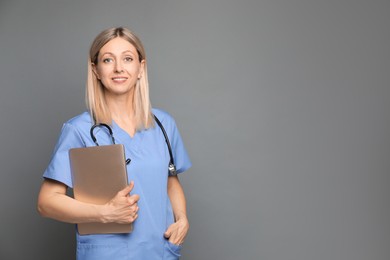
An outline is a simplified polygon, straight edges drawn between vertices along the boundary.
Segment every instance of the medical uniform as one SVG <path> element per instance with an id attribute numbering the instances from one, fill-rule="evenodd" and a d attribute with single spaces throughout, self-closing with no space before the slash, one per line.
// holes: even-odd
<path id="1" fill-rule="evenodd" d="M 152 128 L 138 132 L 132 137 L 113 121 L 112 128 L 114 137 L 117 143 L 124 145 L 126 158 L 130 158 L 131 162 L 127 167 L 128 181 L 134 180 L 134 188 L 131 194 L 137 194 L 141 197 L 138 202 L 138 217 L 133 224 L 133 232 L 129 234 L 105 234 L 81 235 L 76 231 L 77 247 L 77 260 L 112 260 L 133 259 L 138 260 L 179 259 L 181 247 L 173 244 L 164 238 L 164 232 L 174 221 L 173 212 L 167 192 L 169 154 L 163 133 L 157 124 Z M 84 113 L 70 120 L 64 124 L 50 163 L 43 176 L 63 183 L 72 188 L 72 182 L 68 152 L 69 148 L 95 146 L 90 136 L 90 129 L 93 124 L 89 112 Z M 174 120 L 169 114 L 161 110 L 153 109 L 153 112 L 162 123 L 170 140 L 177 173 L 184 172 L 190 167 L 191 163 Z M 99 144 L 112 144 L 106 128 L 97 128 L 94 132 Z"/>

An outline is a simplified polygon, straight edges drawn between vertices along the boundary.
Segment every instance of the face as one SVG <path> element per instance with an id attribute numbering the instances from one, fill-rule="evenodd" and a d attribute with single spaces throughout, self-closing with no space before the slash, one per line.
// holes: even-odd
<path id="1" fill-rule="evenodd" d="M 97 64 L 93 65 L 94 73 L 101 82 L 107 91 L 106 94 L 123 95 L 131 93 L 137 81 L 142 76 L 145 60 L 139 62 L 139 57 L 136 48 L 130 43 L 124 39 L 119 37 L 116 37 L 108 42 L 100 49 Z"/>

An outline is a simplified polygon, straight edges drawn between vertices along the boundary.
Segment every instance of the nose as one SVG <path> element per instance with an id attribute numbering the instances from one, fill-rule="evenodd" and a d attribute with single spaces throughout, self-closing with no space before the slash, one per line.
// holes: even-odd
<path id="1" fill-rule="evenodd" d="M 119 73 L 123 72 L 123 67 L 121 62 L 120 60 L 116 62 L 115 63 L 115 72 Z"/>

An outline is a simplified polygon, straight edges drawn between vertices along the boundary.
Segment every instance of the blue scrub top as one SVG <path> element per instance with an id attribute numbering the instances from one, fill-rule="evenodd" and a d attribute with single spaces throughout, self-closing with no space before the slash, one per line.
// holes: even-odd
<path id="1" fill-rule="evenodd" d="M 76 232 L 77 246 L 77 260 L 98 260 L 135 259 L 139 260 L 178 259 L 180 255 L 180 246 L 170 243 L 163 235 L 166 230 L 174 221 L 173 212 L 167 192 L 169 154 L 163 133 L 158 126 L 138 132 L 132 137 L 113 121 L 112 128 L 116 143 L 124 144 L 126 157 L 131 159 L 131 163 L 127 165 L 128 181 L 134 180 L 134 188 L 131 194 L 139 194 L 140 198 L 138 202 L 139 209 L 137 218 L 133 225 L 133 232 L 129 234 L 107 234 L 81 235 Z M 89 132 L 93 124 L 89 112 L 85 112 L 65 122 L 50 162 L 43 176 L 63 183 L 69 187 L 73 188 L 68 152 L 70 148 L 95 146 Z M 159 118 L 165 129 L 170 140 L 177 173 L 183 172 L 191 167 L 191 163 L 174 120 L 168 113 L 158 109 L 153 109 L 153 113 Z M 100 145 L 111 144 L 110 138 L 105 128 L 98 128 L 94 132 Z"/>

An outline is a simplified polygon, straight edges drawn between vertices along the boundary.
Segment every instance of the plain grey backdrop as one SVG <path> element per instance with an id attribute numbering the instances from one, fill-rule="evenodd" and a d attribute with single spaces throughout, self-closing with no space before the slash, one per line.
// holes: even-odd
<path id="1" fill-rule="evenodd" d="M 36 213 L 36 201 L 44 170 L 48 163 L 63 122 L 85 110 L 84 97 L 87 55 L 90 43 L 99 32 L 109 27 L 123 25 L 135 31 L 143 41 L 147 51 L 152 103 L 172 114 L 176 120 L 193 163 L 192 169 L 180 176 L 188 201 L 188 212 L 191 228 L 182 252 L 184 260 L 222 259 L 307 260 L 341 259 L 346 260 L 390 260 L 390 171 L 390 75 L 390 1 L 333 0 L 321 1 L 299 0 L 196 0 L 105 1 L 1 0 L 0 5 L 0 167 L 0 259 L 74 259 L 75 249 L 74 226 L 42 218 Z"/>

